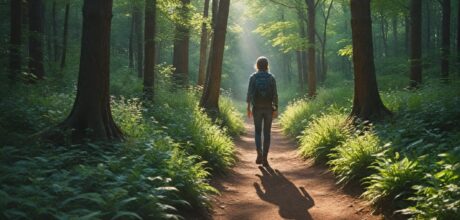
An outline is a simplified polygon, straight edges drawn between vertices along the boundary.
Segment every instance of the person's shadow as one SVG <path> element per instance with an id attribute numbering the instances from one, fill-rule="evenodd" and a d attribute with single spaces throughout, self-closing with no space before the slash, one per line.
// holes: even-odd
<path id="1" fill-rule="evenodd" d="M 257 195 L 263 200 L 276 205 L 279 207 L 279 213 L 281 217 L 286 219 L 305 220 L 312 219 L 308 211 L 308 209 L 314 206 L 314 202 L 310 195 L 306 191 L 302 186 L 298 188 L 290 181 L 278 170 L 274 170 L 270 167 L 266 167 L 258 166 L 263 175 L 255 174 L 260 178 L 262 187 L 255 181 L 254 185 Z"/>

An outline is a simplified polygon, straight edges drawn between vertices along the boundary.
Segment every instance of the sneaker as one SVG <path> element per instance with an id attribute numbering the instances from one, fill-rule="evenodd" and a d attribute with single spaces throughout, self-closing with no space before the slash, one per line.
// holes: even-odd
<path id="1" fill-rule="evenodd" d="M 262 164 L 263 163 L 263 159 L 262 156 L 258 155 L 256 160 L 256 164 Z"/>
<path id="2" fill-rule="evenodd" d="M 265 167 L 270 167 L 269 163 L 268 162 L 267 158 L 264 158 L 262 162 L 262 165 Z"/>

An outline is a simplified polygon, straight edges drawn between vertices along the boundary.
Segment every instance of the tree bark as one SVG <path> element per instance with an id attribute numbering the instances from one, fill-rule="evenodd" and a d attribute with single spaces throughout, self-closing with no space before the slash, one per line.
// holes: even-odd
<path id="1" fill-rule="evenodd" d="M 393 37 L 393 50 L 394 56 L 398 56 L 399 55 L 398 42 L 398 18 L 395 16 L 392 21 Z"/>
<path id="2" fill-rule="evenodd" d="M 71 130 L 71 134 L 72 142 L 80 142 L 85 139 L 96 140 L 118 140 L 122 139 L 122 133 L 115 123 L 112 117 L 110 105 L 109 87 L 110 61 L 110 39 L 112 8 L 112 0 L 101 1 L 85 0 L 83 7 L 83 23 L 81 49 L 80 64 L 77 91 L 77 95 L 71 112 L 67 119 L 59 126 L 62 129 L 67 129 Z"/>
<path id="3" fill-rule="evenodd" d="M 52 20 L 53 40 L 54 58 L 54 62 L 56 62 L 57 64 L 59 57 L 59 46 L 57 40 L 57 27 L 56 14 L 56 10 L 57 2 L 55 1 L 53 1 L 52 8 Z"/>
<path id="4" fill-rule="evenodd" d="M 296 51 L 297 61 L 298 76 L 299 86 L 300 91 L 303 92 L 304 90 L 303 74 L 304 70 L 303 72 L 302 52 L 300 51 Z"/>
<path id="5" fill-rule="evenodd" d="M 307 57 L 306 48 L 301 48 L 300 55 L 300 59 L 302 79 L 301 84 L 301 90 L 303 93 L 306 86 L 305 84 L 308 82 L 308 76 Z M 299 22 L 298 21 L 299 29 L 299 33 L 301 38 L 303 39 L 307 39 L 307 36 L 304 23 L 304 20 L 306 20 L 304 12 L 303 12 L 301 8 L 298 12 L 298 16 Z"/>
<path id="6" fill-rule="evenodd" d="M 30 0 L 29 3 L 29 57 L 30 55 L 29 62 L 29 71 L 39 79 L 44 79 L 43 51 L 44 33 L 44 5 L 42 0 Z"/>
<path id="7" fill-rule="evenodd" d="M 409 41 L 410 29 L 409 31 L 410 23 L 409 16 L 405 16 L 405 36 L 404 43 L 405 49 L 405 53 L 409 55 L 410 54 L 409 51 Z"/>
<path id="8" fill-rule="evenodd" d="M 134 37 L 134 30 L 135 22 L 134 15 L 132 15 L 131 22 L 130 32 L 129 39 L 128 57 L 129 61 L 128 67 L 131 69 L 135 68 L 134 67 L 134 53 L 133 49 L 134 49 L 133 45 Z"/>
<path id="9" fill-rule="evenodd" d="M 200 86 L 204 85 L 206 70 L 206 62 L 208 43 L 208 34 L 207 25 L 205 21 L 203 21 L 202 26 L 202 31 L 200 43 L 200 57 L 198 75 L 198 83 L 196 83 Z M 205 0 L 204 5 L 203 18 L 204 20 L 208 18 L 209 10 L 209 4 L 210 0 Z"/>
<path id="10" fill-rule="evenodd" d="M 61 71 L 65 68 L 66 56 L 67 49 L 68 33 L 68 29 L 69 11 L 70 5 L 71 4 L 67 3 L 65 9 L 64 25 L 63 34 L 63 42 L 61 62 L 60 66 L 61 70 Z"/>
<path id="11" fill-rule="evenodd" d="M 422 14 L 422 4 L 420 0 L 411 0 L 410 3 L 410 47 L 410 87 L 415 88 L 421 84 L 422 80 L 421 56 L 421 39 L 422 33 L 421 28 L 422 20 L 421 12 Z"/>
<path id="12" fill-rule="evenodd" d="M 314 0 L 306 0 L 308 21 L 307 26 L 308 51 L 308 96 L 311 97 L 315 97 L 316 95 L 316 63 L 315 58 L 316 60 L 315 54 L 316 50 L 315 45 L 315 35 L 316 31 L 315 24 L 315 4 Z"/>
<path id="13" fill-rule="evenodd" d="M 430 7 L 431 5 L 432 4 L 427 1 L 425 1 L 426 9 L 426 45 L 426 49 L 427 55 L 431 50 L 432 46 L 431 37 L 431 9 Z"/>
<path id="14" fill-rule="evenodd" d="M 387 29 L 386 20 L 383 14 L 381 14 L 381 23 L 380 21 L 381 27 L 382 42 L 383 48 L 383 57 L 387 57 L 388 53 L 388 36 Z"/>
<path id="15" fill-rule="evenodd" d="M 21 18 L 22 20 L 22 1 L 16 0 L 12 0 L 10 4 L 11 9 L 10 14 L 10 42 L 9 65 L 9 77 L 11 80 L 15 80 L 17 76 L 21 73 L 21 48 L 22 28 L 21 30 L 22 23 Z"/>
<path id="16" fill-rule="evenodd" d="M 458 2 L 458 6 L 457 21 L 457 70 L 460 71 L 460 2 Z"/>
<path id="17" fill-rule="evenodd" d="M 211 51 L 209 56 L 209 60 L 207 70 L 207 77 L 204 89 L 203 94 L 200 101 L 200 106 L 206 109 L 206 110 L 214 120 L 219 111 L 219 104 L 220 88 L 222 68 L 223 58 L 225 46 L 225 42 L 227 25 L 229 12 L 229 8 L 230 0 L 220 0 L 217 15 L 217 17 L 214 29 L 214 36 L 212 40 L 211 47 Z"/>
<path id="18" fill-rule="evenodd" d="M 173 79 L 177 85 L 185 86 L 188 82 L 189 66 L 189 49 L 190 29 L 188 23 L 189 19 L 189 14 L 188 5 L 190 4 L 190 0 L 181 0 L 181 5 L 178 13 L 180 13 L 181 21 L 176 24 L 176 27 L 174 40 L 173 61 L 173 65 L 175 68 L 173 75 Z"/>
<path id="19" fill-rule="evenodd" d="M 155 76 L 154 78 L 155 56 L 155 28 L 156 24 L 155 20 L 156 14 L 156 0 L 146 0 L 145 5 L 145 29 L 144 33 L 145 33 L 144 37 L 145 41 L 145 50 L 144 55 L 145 53 L 144 82 L 144 95 L 147 100 L 152 100 L 154 96 L 154 82 Z"/>
<path id="20" fill-rule="evenodd" d="M 140 7 L 139 2 L 136 2 L 134 6 L 133 12 L 134 20 L 134 30 L 136 38 L 136 68 L 138 77 L 141 78 L 143 77 L 143 63 L 144 59 L 143 54 L 144 49 L 143 40 L 143 31 L 142 33 L 143 28 L 142 15 L 142 11 Z"/>
<path id="21" fill-rule="evenodd" d="M 442 0 L 442 32 L 441 53 L 441 77 L 443 80 L 447 80 L 449 75 L 449 67 L 450 45 L 450 28 L 451 4 L 450 0 Z"/>
<path id="22" fill-rule="evenodd" d="M 358 118 L 362 120 L 374 120 L 379 119 L 392 113 L 383 105 L 379 95 L 375 73 L 372 36 L 372 28 L 370 8 L 370 0 L 351 0 L 351 16 L 352 36 L 353 52 L 354 74 L 354 80 L 355 84 L 354 89 L 354 95 L 353 106 L 350 118 Z"/>
<path id="23" fill-rule="evenodd" d="M 330 14 L 334 0 L 331 0 L 326 13 L 325 12 L 324 23 L 323 36 L 321 52 L 321 58 L 322 72 L 321 76 L 320 81 L 323 82 L 326 80 L 327 74 L 328 69 L 327 64 L 325 53 L 327 42 L 327 27 Z"/>

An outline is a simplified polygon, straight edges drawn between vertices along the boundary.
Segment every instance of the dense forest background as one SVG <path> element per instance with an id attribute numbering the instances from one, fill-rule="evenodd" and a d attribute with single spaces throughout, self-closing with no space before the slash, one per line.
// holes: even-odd
<path id="1" fill-rule="evenodd" d="M 0 0 L 0 191 L 0 219 L 65 219 L 70 218 L 173 219 L 182 216 L 206 216 L 210 205 L 210 196 L 217 192 L 208 182 L 212 176 L 224 173 L 235 164 L 236 157 L 232 138 L 244 132 L 244 112 L 248 78 L 254 71 L 254 61 L 261 55 L 269 58 L 271 71 L 277 79 L 281 114 L 279 120 L 285 134 L 297 138 L 301 155 L 328 166 L 336 176 L 340 186 L 356 185 L 363 190 L 363 197 L 389 218 L 452 219 L 460 215 L 460 65 L 460 6 L 458 1 L 442 0 L 304 0 L 116 0 L 112 1 L 70 0 Z"/>

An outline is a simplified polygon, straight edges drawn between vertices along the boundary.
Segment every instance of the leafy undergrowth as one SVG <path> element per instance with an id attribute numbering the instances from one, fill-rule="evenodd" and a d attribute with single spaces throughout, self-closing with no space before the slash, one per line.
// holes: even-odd
<path id="1" fill-rule="evenodd" d="M 228 98 L 224 99 L 224 109 L 219 116 L 226 119 L 215 125 L 197 105 L 197 92 L 180 89 L 171 90 L 166 82 L 161 82 L 154 103 L 142 102 L 138 88 L 141 82 L 133 75 L 128 78 L 123 70 L 113 78 L 111 86 L 117 96 L 112 97 L 112 112 L 115 120 L 126 136 L 126 141 L 117 143 L 87 142 L 83 144 L 58 146 L 43 142 L 37 139 L 37 133 L 62 121 L 70 111 L 75 96 L 73 86 L 49 81 L 31 85 L 16 84 L 10 86 L 2 83 L 0 91 L 2 99 L 0 106 L 0 218 L 19 219 L 176 219 L 189 210 L 205 212 L 209 205 L 209 195 L 216 193 L 215 189 L 208 184 L 211 173 L 225 172 L 234 162 L 234 147 L 230 134 L 240 134 L 242 122 Z M 133 86 L 127 86 L 126 82 L 132 82 Z"/>
<path id="2" fill-rule="evenodd" d="M 367 199 L 375 208 L 391 215 L 397 215 L 415 219 L 453 219 L 460 215 L 460 126 L 460 83 L 455 81 L 445 84 L 429 81 L 421 89 L 414 91 L 403 90 L 401 86 L 395 86 L 388 81 L 394 81 L 398 76 L 382 76 L 380 81 L 383 86 L 381 93 L 385 105 L 394 112 L 394 116 L 376 124 L 357 126 L 352 128 L 344 126 L 351 106 L 352 90 L 349 86 L 336 87 L 332 89 L 321 89 L 316 100 L 301 99 L 291 103 L 281 117 L 281 122 L 284 132 L 292 136 L 297 136 L 300 142 L 299 151 L 305 157 L 313 158 L 316 162 L 328 164 L 338 179 L 338 183 L 344 186 L 352 182 L 359 182 L 364 189 L 363 198 Z"/>

